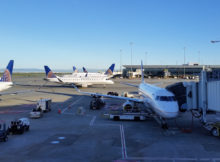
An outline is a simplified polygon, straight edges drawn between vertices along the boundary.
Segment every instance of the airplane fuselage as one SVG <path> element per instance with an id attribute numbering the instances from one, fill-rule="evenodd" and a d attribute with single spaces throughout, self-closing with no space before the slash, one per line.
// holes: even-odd
<path id="1" fill-rule="evenodd" d="M 0 82 L 0 91 L 1 91 L 5 90 L 9 88 L 14 84 L 12 82 Z"/>
<path id="2" fill-rule="evenodd" d="M 164 88 L 155 87 L 155 86 L 145 83 L 141 83 L 139 86 L 139 91 L 144 99 L 147 100 L 143 103 L 146 105 L 151 105 L 151 109 L 159 116 L 163 118 L 174 118 L 178 116 L 179 109 L 178 106 L 177 102 L 173 94 Z"/>
<path id="3" fill-rule="evenodd" d="M 113 84 L 115 83 L 111 80 L 107 80 L 109 79 L 105 77 L 95 77 L 87 76 L 77 77 L 70 75 L 66 75 L 62 77 L 52 78 L 47 78 L 46 80 L 53 82 L 64 84 L 73 84 L 81 86 L 86 87 L 90 85 L 102 84 L 105 85 L 109 84 Z"/>

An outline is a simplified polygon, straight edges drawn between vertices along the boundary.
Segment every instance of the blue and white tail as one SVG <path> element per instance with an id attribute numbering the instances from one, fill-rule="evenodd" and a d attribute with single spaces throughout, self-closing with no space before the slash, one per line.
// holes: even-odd
<path id="1" fill-rule="evenodd" d="M 0 81 L 1 82 L 12 82 L 12 78 L 13 68 L 14 60 L 10 60 L 6 68 Z"/>
<path id="2" fill-rule="evenodd" d="M 105 73 L 105 75 L 113 75 L 115 64 L 113 63 Z"/>
<path id="3" fill-rule="evenodd" d="M 46 75 L 46 78 L 56 78 L 55 74 L 53 73 L 51 69 L 47 66 L 44 66 L 45 71 Z"/>
<path id="4" fill-rule="evenodd" d="M 141 59 L 141 82 L 144 83 L 145 83 L 144 78 L 144 74 L 143 63 Z"/>
<path id="5" fill-rule="evenodd" d="M 77 73 L 77 69 L 74 65 L 73 68 L 73 73 Z"/>
<path id="6" fill-rule="evenodd" d="M 83 71 L 84 73 L 88 73 L 88 72 L 85 67 L 83 67 Z"/>

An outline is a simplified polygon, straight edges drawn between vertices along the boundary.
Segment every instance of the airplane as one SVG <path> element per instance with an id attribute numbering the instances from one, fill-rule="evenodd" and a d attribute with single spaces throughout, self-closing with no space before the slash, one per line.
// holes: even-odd
<path id="1" fill-rule="evenodd" d="M 83 92 L 78 89 L 75 85 L 73 85 L 76 90 L 80 93 L 86 95 L 92 95 L 90 96 L 119 99 L 125 100 L 125 104 L 124 102 L 123 106 L 124 110 L 127 107 L 133 108 L 136 103 L 141 103 L 145 106 L 147 111 L 152 114 L 155 119 L 162 125 L 162 128 L 168 128 L 167 126 L 166 119 L 170 119 L 175 118 L 178 116 L 179 110 L 177 101 L 175 98 L 174 94 L 167 90 L 168 89 L 158 87 L 154 85 L 149 84 L 144 81 L 143 65 L 141 61 L 141 84 L 137 85 L 126 83 L 124 84 L 138 88 L 139 93 L 141 94 L 141 98 L 133 98 L 117 96 L 107 95 L 97 93 Z"/>
<path id="2" fill-rule="evenodd" d="M 85 76 L 69 75 L 65 75 L 61 77 L 60 76 L 56 76 L 51 70 L 48 66 L 44 66 L 45 70 L 46 76 L 45 80 L 52 82 L 64 84 L 74 84 L 78 86 L 85 87 L 87 87 L 93 85 L 102 85 L 113 84 L 115 83 L 111 80 L 110 80 L 105 76 L 91 76 L 83 75 Z"/>
<path id="3" fill-rule="evenodd" d="M 88 73 L 88 72 L 85 67 L 83 67 L 83 71 L 84 73 Z"/>
<path id="4" fill-rule="evenodd" d="M 74 65 L 73 68 L 73 74 L 78 72 L 78 71 Z"/>
<path id="5" fill-rule="evenodd" d="M 6 89 L 10 88 L 13 84 L 12 80 L 12 76 L 13 68 L 14 60 L 10 60 L 4 72 L 2 77 L 0 79 L 0 91 L 6 90 Z"/>
<path id="6" fill-rule="evenodd" d="M 92 76 L 105 77 L 109 78 L 113 77 L 113 75 L 115 64 L 113 63 L 106 71 L 105 73 L 91 73 L 87 71 L 85 67 L 81 68 L 83 69 L 83 73 L 75 73 L 74 71 L 73 75 L 75 76 L 79 76 L 77 77 L 82 76 L 80 77 L 85 76 Z"/>

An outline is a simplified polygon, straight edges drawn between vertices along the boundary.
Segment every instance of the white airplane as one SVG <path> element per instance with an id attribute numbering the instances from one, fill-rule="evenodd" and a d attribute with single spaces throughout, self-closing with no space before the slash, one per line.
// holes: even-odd
<path id="1" fill-rule="evenodd" d="M 106 71 L 105 73 L 92 73 L 87 71 L 85 67 L 83 67 L 83 73 L 81 73 L 77 72 L 76 68 L 77 67 L 73 66 L 73 71 L 72 75 L 79 77 L 86 76 L 90 76 L 101 77 L 105 77 L 109 78 L 113 77 L 113 75 L 115 64 L 113 63 Z"/>
<path id="2" fill-rule="evenodd" d="M 124 108 L 129 107 L 133 108 L 135 103 L 143 103 L 146 108 L 147 109 L 153 114 L 154 114 L 156 120 L 159 121 L 163 128 L 167 128 L 167 123 L 166 125 L 165 119 L 176 118 L 178 115 L 179 111 L 178 104 L 173 94 L 164 88 L 157 87 L 153 85 L 146 83 L 145 84 L 144 78 L 142 61 L 141 63 L 141 69 L 142 81 L 139 85 L 135 85 L 126 83 L 126 85 L 137 87 L 141 95 L 141 98 L 132 98 L 117 96 L 106 95 L 97 93 L 83 92 L 77 89 L 77 87 L 73 85 L 78 92 L 83 94 L 100 97 L 112 98 L 125 100 L 125 102 L 123 105 Z"/>
<path id="3" fill-rule="evenodd" d="M 73 74 L 78 72 L 77 68 L 74 66 L 73 67 Z"/>
<path id="4" fill-rule="evenodd" d="M 103 76 L 91 76 L 83 75 L 85 76 L 69 75 L 65 75 L 61 77 L 57 76 L 52 72 L 48 66 L 44 66 L 45 70 L 46 76 L 45 80 L 52 82 L 54 82 L 64 84 L 72 84 L 83 87 L 87 87 L 91 85 L 101 85 L 114 84 L 114 82 L 113 81 L 108 79 L 107 77 Z"/>
<path id="5" fill-rule="evenodd" d="M 13 84 L 12 80 L 12 76 L 13 68 L 14 60 L 10 60 L 4 72 L 2 77 L 0 79 L 0 91 L 6 90 L 6 89 L 10 88 Z"/>

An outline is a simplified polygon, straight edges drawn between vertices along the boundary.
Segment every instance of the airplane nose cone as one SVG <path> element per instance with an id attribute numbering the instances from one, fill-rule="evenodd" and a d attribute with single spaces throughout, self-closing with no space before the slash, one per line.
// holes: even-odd
<path id="1" fill-rule="evenodd" d="M 162 109 L 163 109 L 163 113 L 165 118 L 174 118 L 178 116 L 179 112 L 179 110 L 177 102 L 169 102 L 171 103 L 165 102 L 167 103 L 161 103 L 159 104 Z"/>

